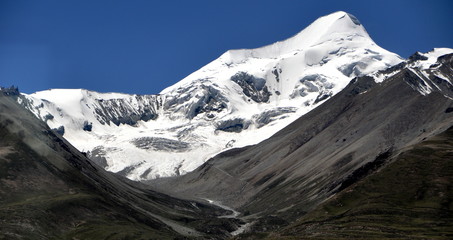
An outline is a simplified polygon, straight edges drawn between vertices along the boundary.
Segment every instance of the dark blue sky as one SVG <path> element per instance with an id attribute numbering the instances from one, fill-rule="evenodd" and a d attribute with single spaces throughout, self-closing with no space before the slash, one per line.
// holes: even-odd
<path id="1" fill-rule="evenodd" d="M 385 49 L 406 57 L 416 51 L 426 52 L 435 47 L 453 47 L 453 1 L 447 0 L 370 1 L 290 0 L 276 0 L 180 1 L 170 0 L 162 1 L 140 0 L 122 1 L 50 0 L 0 0 L 0 86 L 16 85 L 25 93 L 54 88 L 83 88 L 103 92 L 119 92 L 143 94 L 155 94 L 215 59 L 228 49 L 260 47 L 290 37 L 303 29 L 319 17 L 340 10 L 353 14 L 360 20 L 376 43 Z"/>

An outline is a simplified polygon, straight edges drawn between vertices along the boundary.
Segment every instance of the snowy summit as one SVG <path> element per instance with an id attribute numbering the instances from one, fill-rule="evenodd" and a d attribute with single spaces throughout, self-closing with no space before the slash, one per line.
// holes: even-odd
<path id="1" fill-rule="evenodd" d="M 202 164 L 211 157 L 225 150 L 257 143 L 267 138 L 343 89 L 353 78 L 385 69 L 403 61 L 399 56 L 376 45 L 357 18 L 345 12 L 336 12 L 320 18 L 291 38 L 259 48 L 227 51 L 218 58 L 157 95 L 133 95 L 113 93 L 101 93 L 78 89 L 72 90 L 56 89 L 25 95 L 20 101 L 51 127 L 57 130 L 73 145 L 109 171 L 118 172 L 134 180 L 144 180 L 187 173 Z"/>

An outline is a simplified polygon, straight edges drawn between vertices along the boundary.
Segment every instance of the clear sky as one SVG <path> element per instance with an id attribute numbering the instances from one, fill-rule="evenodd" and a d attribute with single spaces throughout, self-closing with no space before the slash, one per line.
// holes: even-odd
<path id="1" fill-rule="evenodd" d="M 228 49 L 255 48 L 288 38 L 297 33 L 319 17 L 340 10 L 351 13 L 358 18 L 378 45 L 405 58 L 417 51 L 426 52 L 435 47 L 453 47 L 453 0 L 394 0 L 390 1 L 346 0 L 337 1 L 325 0 L 230 0 L 226 1 L 204 0 L 158 0 L 104 0 L 0 0 L 0 86 L 17 85 L 22 92 L 30 93 L 51 88 L 82 88 L 103 92 L 118 92 L 142 94 L 156 94 L 215 59 Z"/>

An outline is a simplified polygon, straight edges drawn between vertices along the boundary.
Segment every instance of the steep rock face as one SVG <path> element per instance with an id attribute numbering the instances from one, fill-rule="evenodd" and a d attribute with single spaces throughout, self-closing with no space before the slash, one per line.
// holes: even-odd
<path id="1" fill-rule="evenodd" d="M 453 76 L 452 65 L 453 54 L 451 49 L 445 48 L 439 48 L 425 54 L 418 52 L 409 57 L 408 61 L 399 64 L 384 71 L 377 72 L 373 74 L 378 82 L 388 77 L 396 74 L 396 73 L 404 75 L 403 79 L 415 90 L 419 91 L 421 94 L 426 95 L 434 91 L 441 91 L 446 97 L 453 98 L 452 92 L 453 88 L 451 80 Z M 404 73 L 400 73 L 402 69 Z"/>
<path id="2" fill-rule="evenodd" d="M 256 49 L 229 50 L 218 58 L 157 95 L 142 96 L 111 93 L 102 94 L 85 90 L 50 90 L 23 96 L 19 101 L 52 128 L 57 130 L 81 151 L 90 152 L 103 149 L 103 164 L 109 171 L 126 173 L 127 177 L 137 181 L 186 173 L 201 165 L 209 158 L 230 148 L 255 144 L 267 138 L 302 115 L 313 109 L 343 89 L 354 77 L 361 76 L 390 67 L 403 61 L 400 57 L 381 48 L 372 41 L 364 28 L 356 18 L 344 12 L 337 12 L 318 19 L 302 31 L 289 39 Z M 182 142 L 166 148 L 140 148 L 135 139 L 159 139 L 169 143 Z"/>
<path id="3" fill-rule="evenodd" d="M 217 114 L 225 110 L 228 106 L 229 99 L 221 93 L 216 87 L 203 84 L 204 80 L 199 83 L 195 83 L 187 88 L 183 89 L 177 89 L 172 95 L 164 95 L 163 109 L 166 111 L 163 114 L 171 120 L 191 120 L 198 116 L 199 117 L 207 119 L 211 119 L 215 118 Z"/>
<path id="4" fill-rule="evenodd" d="M 243 94 L 244 92 L 245 96 L 249 97 L 254 101 L 258 103 L 265 102 L 269 101 L 270 94 L 267 88 L 266 84 L 266 80 L 261 78 L 257 78 L 245 72 L 239 72 L 237 73 L 231 77 L 231 80 L 236 83 L 243 89 Z"/>
<path id="5" fill-rule="evenodd" d="M 213 199 L 235 208 L 256 218 L 260 221 L 291 221 L 311 210 L 330 197 L 390 161 L 406 147 L 420 142 L 427 138 L 445 130 L 452 126 L 453 118 L 453 107 L 451 83 L 452 59 L 450 55 L 443 55 L 449 49 L 438 49 L 424 55 L 428 58 L 415 61 L 410 60 L 395 68 L 370 75 L 355 78 L 346 88 L 317 108 L 306 114 L 268 139 L 256 145 L 224 152 L 213 158 L 189 174 L 179 177 L 153 180 L 148 183 L 159 189 L 188 197 Z M 446 82 L 444 87 L 437 87 L 436 79 L 441 77 Z M 425 91 L 429 85 L 430 92 Z M 266 216 L 273 216 L 273 220 Z"/>
<path id="6" fill-rule="evenodd" d="M 156 119 L 158 116 L 157 114 L 160 107 L 159 100 L 157 96 L 134 96 L 129 98 L 123 99 L 106 99 L 108 100 L 98 99 L 97 102 L 97 106 L 94 111 L 97 119 L 101 124 L 108 124 L 112 123 L 118 126 L 121 124 L 125 124 L 133 126 L 139 121 L 147 121 Z"/>

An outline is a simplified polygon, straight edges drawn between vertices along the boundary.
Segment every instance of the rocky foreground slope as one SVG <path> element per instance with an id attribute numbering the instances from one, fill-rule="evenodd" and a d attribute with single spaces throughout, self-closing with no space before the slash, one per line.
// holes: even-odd
<path id="1" fill-rule="evenodd" d="M 451 239 L 453 235 L 453 209 L 452 205 L 453 197 L 452 185 L 453 181 L 453 128 L 449 127 L 445 132 L 429 138 L 418 144 L 408 147 L 389 164 L 379 171 L 351 186 L 327 201 L 300 219 L 276 232 L 260 234 L 250 233 L 247 237 L 252 238 L 269 239 L 296 239 L 303 235 L 306 239 L 396 239 Z"/>

